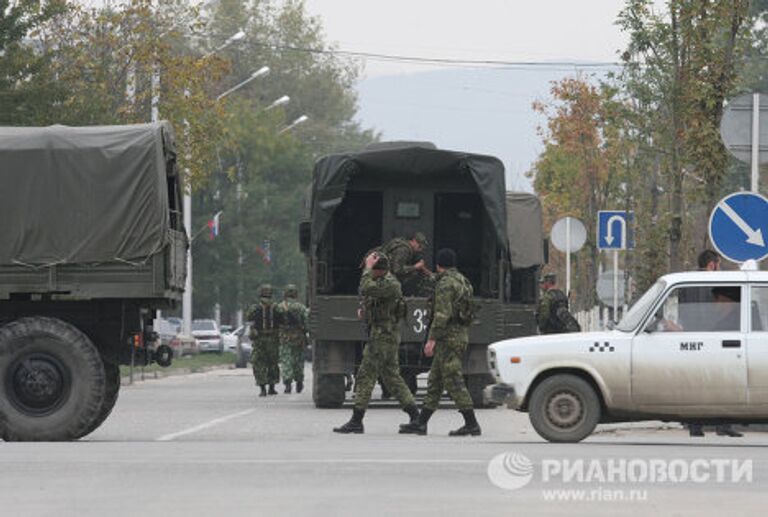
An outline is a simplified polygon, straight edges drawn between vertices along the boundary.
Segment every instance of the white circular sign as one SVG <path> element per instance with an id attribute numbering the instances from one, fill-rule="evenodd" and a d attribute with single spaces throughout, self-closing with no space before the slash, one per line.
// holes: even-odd
<path id="1" fill-rule="evenodd" d="M 614 278 L 612 269 L 599 274 L 596 286 L 597 296 L 604 305 L 612 306 L 614 302 Z M 618 274 L 619 278 L 618 287 L 618 301 L 619 305 L 623 305 L 625 302 L 625 286 L 624 271 L 619 269 Z"/>
<path id="2" fill-rule="evenodd" d="M 568 216 L 560 219 L 553 225 L 550 235 L 551 241 L 554 247 L 559 251 L 566 253 L 573 253 L 579 251 L 584 245 L 586 241 L 587 235 L 586 229 L 583 223 L 578 219 Z M 568 234 L 570 230 L 570 240 Z"/>

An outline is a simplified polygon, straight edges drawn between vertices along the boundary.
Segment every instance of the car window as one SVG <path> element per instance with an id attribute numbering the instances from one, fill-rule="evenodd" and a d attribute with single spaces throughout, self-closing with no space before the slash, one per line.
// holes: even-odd
<path id="1" fill-rule="evenodd" d="M 192 324 L 192 331 L 215 331 L 216 327 L 215 322 L 211 320 L 195 320 Z"/>
<path id="2" fill-rule="evenodd" d="M 710 332 L 739 331 L 741 320 L 741 287 L 736 285 L 710 285 L 706 286 L 689 286 L 677 288 L 671 291 L 649 324 L 647 331 L 666 332 Z"/>
<path id="3" fill-rule="evenodd" d="M 666 286 L 665 282 L 660 280 L 649 289 L 631 308 L 624 317 L 616 328 L 621 331 L 628 332 L 634 331 L 650 309 L 658 297 L 664 290 Z"/>
<path id="4" fill-rule="evenodd" d="M 751 321 L 751 329 L 755 332 L 764 332 L 768 331 L 768 286 L 754 286 L 752 290 Z"/>

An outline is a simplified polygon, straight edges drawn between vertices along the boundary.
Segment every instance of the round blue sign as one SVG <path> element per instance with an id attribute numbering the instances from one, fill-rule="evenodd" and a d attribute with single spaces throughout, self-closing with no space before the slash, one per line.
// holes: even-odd
<path id="1" fill-rule="evenodd" d="M 720 254 L 731 261 L 741 263 L 751 259 L 759 261 L 768 256 L 768 199 L 759 194 L 751 192 L 739 192 L 725 197 L 715 207 L 710 217 L 709 226 L 710 239 L 717 250 Z"/>

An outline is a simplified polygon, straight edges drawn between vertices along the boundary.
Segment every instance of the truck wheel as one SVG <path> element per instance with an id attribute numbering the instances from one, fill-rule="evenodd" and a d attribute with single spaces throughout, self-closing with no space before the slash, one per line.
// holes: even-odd
<path id="1" fill-rule="evenodd" d="M 315 374 L 313 378 L 313 400 L 317 408 L 338 408 L 343 405 L 345 398 L 345 376 L 342 374 Z"/>
<path id="2" fill-rule="evenodd" d="M 601 417 L 601 405 L 597 394 L 592 386 L 580 377 L 568 374 L 559 374 L 548 378 L 543 381 L 534 389 L 528 405 L 529 417 L 534 428 L 540 436 L 551 442 L 575 443 L 581 441 L 592 433 Z"/>
<path id="3" fill-rule="evenodd" d="M 43 317 L 28 317 L 12 322 L 0 328 L 0 416 L 4 439 L 10 441 L 57 441 L 72 440 L 84 435 L 100 414 L 106 393 L 104 364 L 96 348 L 87 336 L 73 326 L 58 319 Z"/>
<path id="4" fill-rule="evenodd" d="M 82 435 L 76 438 L 80 438 L 89 434 L 96 430 L 108 417 L 111 413 L 117 401 L 121 384 L 121 378 L 119 366 L 111 363 L 104 362 L 105 378 L 105 396 L 98 417 L 93 421 L 89 427 Z"/>
<path id="5" fill-rule="evenodd" d="M 494 406 L 484 402 L 483 391 L 486 386 L 493 383 L 493 378 L 488 374 L 483 373 L 481 374 L 470 374 L 465 377 L 467 387 L 474 406 L 476 409 L 489 408 Z"/>
<path id="6" fill-rule="evenodd" d="M 417 377 L 418 373 L 414 370 L 406 370 L 401 373 L 404 380 L 412 395 L 416 395 L 418 388 L 418 382 Z"/>

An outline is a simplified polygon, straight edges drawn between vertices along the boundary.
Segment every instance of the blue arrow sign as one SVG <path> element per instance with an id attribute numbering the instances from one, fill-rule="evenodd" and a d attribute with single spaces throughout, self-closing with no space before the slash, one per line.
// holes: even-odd
<path id="1" fill-rule="evenodd" d="M 618 250 L 634 248 L 633 236 L 630 228 L 630 224 L 633 219 L 633 213 L 625 211 L 599 211 L 597 228 L 598 232 L 597 239 L 599 249 L 612 250 Z"/>
<path id="2" fill-rule="evenodd" d="M 760 194 L 749 192 L 742 192 L 728 195 L 718 203 L 710 216 L 709 229 L 710 238 L 718 252 L 723 256 L 734 262 L 744 262 L 751 259 L 759 261 L 768 256 L 768 247 L 765 239 L 768 234 L 768 200 Z"/>

